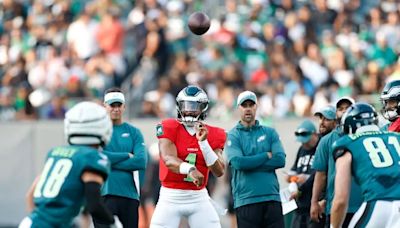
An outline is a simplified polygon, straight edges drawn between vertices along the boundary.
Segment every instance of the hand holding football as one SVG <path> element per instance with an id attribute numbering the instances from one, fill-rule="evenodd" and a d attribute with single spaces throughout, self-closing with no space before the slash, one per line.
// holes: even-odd
<path id="1" fill-rule="evenodd" d="M 200 12 L 196 12 L 192 14 L 191 14 L 188 21 L 188 26 L 192 33 L 196 34 L 197 35 L 202 35 L 207 32 L 210 27 L 210 21 L 209 17 L 205 14 Z"/>

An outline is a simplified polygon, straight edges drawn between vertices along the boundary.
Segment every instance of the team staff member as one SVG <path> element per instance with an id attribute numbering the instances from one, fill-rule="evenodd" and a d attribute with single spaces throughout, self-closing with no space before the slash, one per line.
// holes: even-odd
<path id="1" fill-rule="evenodd" d="M 147 163 L 147 159 L 145 146 L 142 134 L 139 129 L 122 120 L 122 116 L 125 110 L 125 99 L 123 94 L 119 88 L 112 88 L 106 91 L 104 98 L 104 104 L 113 124 L 113 133 L 110 143 L 104 148 L 104 152 L 109 158 L 111 162 L 111 171 L 107 180 L 102 189 L 102 194 L 106 205 L 120 220 L 123 226 L 130 228 L 138 227 L 138 218 L 139 198 L 140 188 L 138 170 L 145 170 Z M 101 221 L 94 219 L 95 228 L 102 228 L 103 226 Z"/>
<path id="2" fill-rule="evenodd" d="M 279 192 L 279 185 L 275 171 L 277 169 L 285 166 L 285 154 L 279 137 L 277 133 L 274 129 L 260 125 L 259 121 L 255 119 L 257 107 L 257 97 L 252 91 L 244 91 L 238 97 L 237 102 L 241 120 L 233 129 L 229 131 L 225 152 L 232 172 L 232 190 L 237 219 L 238 228 L 274 227 L 279 228 L 284 227 L 284 222 Z"/>
<path id="3" fill-rule="evenodd" d="M 313 167 L 319 172 L 325 173 L 326 177 L 326 183 L 315 179 L 314 183 L 312 200 L 311 217 L 314 220 L 319 220 L 318 216 L 321 211 L 317 213 L 316 209 L 317 201 L 322 191 L 326 190 L 326 206 L 325 211 L 327 216 L 326 217 L 325 227 L 329 227 L 330 223 L 330 214 L 334 192 L 334 182 L 336 173 L 335 171 L 335 167 L 332 144 L 341 137 L 342 131 L 340 128 L 340 120 L 343 114 L 354 102 L 353 98 L 343 97 L 336 102 L 336 121 L 337 125 L 333 131 L 321 139 L 316 152 Z M 357 185 L 353 179 L 351 185 L 351 195 L 349 205 L 344 223 L 344 227 L 347 227 L 352 217 L 362 203 L 361 190 L 358 184 Z"/>
<path id="4" fill-rule="evenodd" d="M 297 191 L 292 192 L 292 198 L 295 198 L 298 206 L 297 211 L 296 209 L 292 221 L 291 228 L 307 228 L 311 222 L 310 217 L 310 204 L 315 171 L 312 168 L 315 153 L 319 140 L 319 136 L 313 123 L 309 120 L 304 120 L 298 127 L 295 132 L 296 140 L 301 143 L 301 145 L 297 152 L 295 161 L 290 171 L 290 175 L 287 176 L 287 181 L 296 183 L 298 186 Z"/>
<path id="5" fill-rule="evenodd" d="M 196 86 L 188 86 L 180 91 L 176 99 L 178 115 L 178 119 L 164 119 L 157 127 L 157 136 L 159 140 L 160 158 L 160 166 L 159 177 L 162 185 L 158 202 L 151 221 L 150 228 L 178 228 L 181 218 L 186 217 L 191 228 L 220 228 L 221 224 L 216 210 L 212 204 L 206 187 L 210 170 L 216 177 L 221 177 L 224 173 L 225 166 L 221 155 L 226 139 L 226 135 L 223 129 L 206 124 L 202 121 L 205 119 L 209 102 L 207 94 L 200 88 Z"/>
<path id="6" fill-rule="evenodd" d="M 310 225 L 313 228 L 318 228 L 325 227 L 326 215 L 326 196 L 322 193 L 325 193 L 326 189 L 327 171 L 327 160 L 325 157 L 325 153 L 318 152 L 318 150 L 325 150 L 329 148 L 331 142 L 324 137 L 327 136 L 336 128 L 336 110 L 334 106 L 328 105 L 313 115 L 319 117 L 319 131 L 321 139 L 318 146 L 314 159 L 313 168 L 316 170 L 314 179 L 312 196 L 310 212 L 310 217 L 312 221 L 317 222 Z M 323 160 L 323 164 L 326 164 L 322 167 L 316 168 L 315 164 L 315 160 Z M 323 158 L 322 154 L 324 154 Z"/>

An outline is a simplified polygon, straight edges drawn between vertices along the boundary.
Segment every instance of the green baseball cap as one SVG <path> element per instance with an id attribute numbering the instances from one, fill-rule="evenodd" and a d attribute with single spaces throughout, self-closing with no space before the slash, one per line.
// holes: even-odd
<path id="1" fill-rule="evenodd" d="M 306 143 L 311 140 L 312 134 L 316 132 L 316 128 L 313 122 L 309 120 L 305 120 L 298 126 L 295 132 L 296 140 L 297 141 L 301 143 Z"/>

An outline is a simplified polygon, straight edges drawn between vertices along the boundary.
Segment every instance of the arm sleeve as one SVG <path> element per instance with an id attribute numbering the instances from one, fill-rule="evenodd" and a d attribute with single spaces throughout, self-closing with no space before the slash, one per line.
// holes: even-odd
<path id="1" fill-rule="evenodd" d="M 262 153 L 260 154 L 249 156 L 244 156 L 242 152 L 241 148 L 239 144 L 239 139 L 232 134 L 228 134 L 228 136 L 227 143 L 225 148 L 225 152 L 227 156 L 229 164 L 234 168 L 238 170 L 252 170 L 259 167 L 261 165 L 265 162 L 267 158 L 267 154 Z"/>
<path id="2" fill-rule="evenodd" d="M 112 166 L 116 164 L 117 163 L 121 162 L 130 158 L 129 153 L 118 152 L 118 153 L 106 151 L 103 150 L 102 153 L 106 155 L 108 158 Z"/>
<path id="3" fill-rule="evenodd" d="M 107 208 L 102 201 L 100 191 L 101 186 L 99 183 L 95 182 L 87 182 L 84 187 L 84 191 L 86 199 L 86 207 L 89 212 L 92 216 L 100 221 L 105 224 L 109 225 L 114 223 L 114 218 L 112 214 Z"/>
<path id="4" fill-rule="evenodd" d="M 271 145 L 271 149 L 272 157 L 268 159 L 262 164 L 260 168 L 265 171 L 273 171 L 273 170 L 281 168 L 285 166 L 285 161 L 286 155 L 279 137 L 275 130 L 273 130 L 271 136 L 271 142 L 270 140 Z"/>
<path id="5" fill-rule="evenodd" d="M 327 145 L 328 143 L 327 144 L 328 141 L 326 137 L 330 135 L 327 135 L 323 137 L 318 145 L 316 150 L 315 157 L 312 168 L 316 170 L 317 171 L 327 172 L 328 168 L 328 159 L 329 159 L 328 155 L 329 147 L 332 145 Z"/>
<path id="6" fill-rule="evenodd" d="M 251 156 L 240 156 L 242 157 L 237 156 L 232 158 L 230 162 L 230 165 L 234 168 L 238 170 L 252 170 L 257 168 L 261 166 L 267 159 L 268 158 L 266 153 L 262 153 L 260 154 L 259 154 Z"/>
<path id="7" fill-rule="evenodd" d="M 346 139 L 347 138 L 343 137 L 334 142 L 333 147 L 333 152 L 332 156 L 333 156 L 335 163 L 337 159 L 342 156 L 347 152 L 349 151 L 349 150 L 346 145 Z"/>
<path id="8" fill-rule="evenodd" d="M 96 151 L 96 152 L 88 154 L 87 153 L 84 157 L 80 157 L 83 163 L 84 161 L 84 166 L 83 171 L 90 171 L 96 173 L 100 175 L 105 179 L 107 179 L 111 166 L 110 162 L 107 156 L 102 153 L 100 153 Z"/>
<path id="9" fill-rule="evenodd" d="M 166 138 L 174 142 L 176 141 L 177 124 L 176 121 L 169 119 L 167 120 L 165 120 L 158 124 L 156 128 L 156 132 L 157 138 Z"/>
<path id="10" fill-rule="evenodd" d="M 147 165 L 147 161 L 146 150 L 144 141 L 142 133 L 137 129 L 135 129 L 135 131 L 133 135 L 133 140 L 134 146 L 133 150 L 134 154 L 133 157 L 117 163 L 112 166 L 113 169 L 117 169 L 127 171 L 143 170 L 145 169 Z"/>

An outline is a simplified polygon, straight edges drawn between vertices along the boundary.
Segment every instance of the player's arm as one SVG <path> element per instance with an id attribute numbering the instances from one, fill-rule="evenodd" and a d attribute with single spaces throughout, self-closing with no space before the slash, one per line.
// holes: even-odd
<path id="1" fill-rule="evenodd" d="M 28 212 L 32 212 L 35 207 L 34 202 L 34 191 L 38 182 L 40 178 L 40 175 L 38 175 L 34 180 L 29 189 L 27 193 L 26 194 L 26 200 L 27 208 Z"/>
<path id="2" fill-rule="evenodd" d="M 318 171 L 316 171 L 315 174 L 313 186 L 312 191 L 312 195 L 310 212 L 310 216 L 313 221 L 315 221 L 319 222 L 319 221 L 322 216 L 323 212 L 324 212 L 322 207 L 320 206 L 319 201 L 320 198 L 322 193 L 326 186 L 326 179 L 327 177 L 326 172 Z"/>
<path id="3" fill-rule="evenodd" d="M 214 152 L 218 157 L 218 158 L 213 165 L 209 166 L 209 168 L 214 175 L 218 177 L 220 177 L 224 174 L 225 166 L 225 165 L 222 154 L 222 149 L 216 149 L 218 150 L 214 150 Z"/>
<path id="4" fill-rule="evenodd" d="M 196 126 L 196 137 L 198 141 L 199 146 L 201 150 L 207 166 L 215 176 L 219 177 L 223 175 L 224 174 L 225 166 L 222 155 L 222 149 L 219 149 L 213 150 L 209 143 L 207 139 L 208 134 L 208 130 L 206 126 L 202 123 L 198 123 Z"/>
<path id="5" fill-rule="evenodd" d="M 97 219 L 102 223 L 107 224 L 114 224 L 114 219 L 113 215 L 107 208 L 104 204 L 102 200 L 100 192 L 101 186 L 104 182 L 104 178 L 100 174 L 90 171 L 86 171 L 82 174 L 81 179 L 84 183 L 84 191 L 86 199 L 86 207 L 90 214 Z"/>
<path id="6" fill-rule="evenodd" d="M 338 228 L 342 226 L 347 211 L 349 196 L 351 180 L 351 166 L 352 158 L 351 153 L 347 152 L 337 159 L 336 162 L 335 186 L 340 186 L 340 188 L 335 188 L 333 204 L 331 211 L 331 227 Z"/>
<path id="7" fill-rule="evenodd" d="M 192 182 L 198 186 L 201 186 L 204 180 L 204 176 L 198 171 L 194 165 L 188 163 L 181 160 L 177 155 L 177 150 L 175 144 L 170 140 L 166 138 L 159 138 L 159 143 L 160 157 L 163 161 L 169 170 L 175 173 L 182 174 L 189 174 L 190 178 L 191 176 L 194 181 Z"/>

